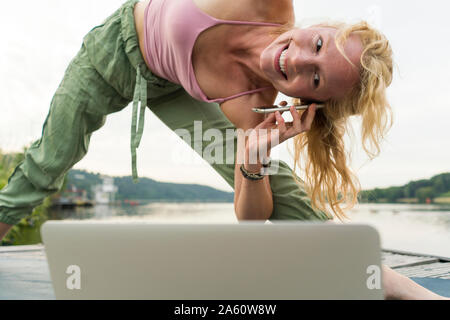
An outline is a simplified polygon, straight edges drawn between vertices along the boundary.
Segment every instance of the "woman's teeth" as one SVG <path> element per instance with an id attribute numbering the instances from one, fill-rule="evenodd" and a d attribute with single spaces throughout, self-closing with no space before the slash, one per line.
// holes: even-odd
<path id="1" fill-rule="evenodd" d="M 281 71 L 286 78 L 287 78 L 286 70 L 285 66 L 286 66 L 285 62 L 286 58 L 287 49 L 285 49 L 280 56 L 279 63 L 279 64 Z"/>

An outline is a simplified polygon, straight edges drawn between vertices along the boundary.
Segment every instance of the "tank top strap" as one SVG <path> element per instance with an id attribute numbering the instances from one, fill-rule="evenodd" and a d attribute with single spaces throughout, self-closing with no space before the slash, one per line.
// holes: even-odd
<path id="1" fill-rule="evenodd" d="M 271 87 L 262 87 L 264 88 L 260 88 L 252 90 L 239 93 L 225 98 L 221 98 L 209 100 L 208 102 L 222 103 L 227 101 L 230 100 L 241 97 L 241 96 L 250 95 L 252 94 L 261 92 L 273 88 Z"/>

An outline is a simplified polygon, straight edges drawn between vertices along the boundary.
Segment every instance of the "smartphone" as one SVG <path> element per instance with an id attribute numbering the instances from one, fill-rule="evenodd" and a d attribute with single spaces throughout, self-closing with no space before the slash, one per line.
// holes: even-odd
<path id="1" fill-rule="evenodd" d="M 290 110 L 290 106 L 281 107 L 276 105 L 272 105 L 274 106 L 262 106 L 258 108 L 252 108 L 252 112 L 253 111 L 257 113 L 262 113 L 264 114 L 273 113 L 277 111 L 288 111 Z M 305 110 L 311 105 L 307 104 L 304 104 L 306 105 L 296 105 L 295 108 L 297 110 Z M 316 108 L 322 108 L 325 106 L 321 104 L 316 104 Z"/>

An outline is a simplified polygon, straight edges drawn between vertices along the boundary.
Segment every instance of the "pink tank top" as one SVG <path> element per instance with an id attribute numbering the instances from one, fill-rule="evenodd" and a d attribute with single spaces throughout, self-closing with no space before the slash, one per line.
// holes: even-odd
<path id="1" fill-rule="evenodd" d="M 200 34 L 207 29 L 219 24 L 227 24 L 265 26 L 281 26 L 279 24 L 256 22 L 236 21 L 222 20 L 212 17 L 200 10 L 192 0 L 151 0 L 145 10 L 144 21 L 144 37 L 146 58 L 149 64 L 150 69 L 157 75 L 181 86 L 193 97 L 201 101 L 222 103 L 227 100 L 233 99 L 244 95 L 256 93 L 271 88 L 269 87 L 243 92 L 229 97 L 210 100 L 204 93 L 200 87 L 195 76 L 194 69 L 192 63 L 192 53 L 196 40 Z"/>

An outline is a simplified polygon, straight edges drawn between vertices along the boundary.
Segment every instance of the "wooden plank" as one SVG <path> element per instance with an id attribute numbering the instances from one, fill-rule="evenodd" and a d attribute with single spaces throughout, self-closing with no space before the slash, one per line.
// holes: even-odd
<path id="1" fill-rule="evenodd" d="M 397 272 L 405 276 L 410 277 L 436 278 L 445 279 L 450 279 L 450 262 L 445 262 L 449 259 L 439 257 L 408 253 L 391 251 L 382 251 L 382 263 L 386 264 Z"/>
<path id="2" fill-rule="evenodd" d="M 382 252 L 385 253 L 397 254 L 410 256 L 414 256 L 429 257 L 436 258 L 442 262 L 450 262 L 450 257 L 446 257 L 442 256 L 432 255 L 421 253 L 416 253 L 407 251 L 388 249 L 382 249 Z"/>
<path id="3" fill-rule="evenodd" d="M 9 246 L 0 246 L 0 254 L 5 253 L 18 252 L 37 251 L 42 251 L 44 250 L 44 246 L 42 244 L 39 244 L 35 245 L 29 245 Z"/>
<path id="4" fill-rule="evenodd" d="M 55 299 L 46 258 L 43 248 L 39 250 L 11 251 L 5 252 L 4 250 L 0 255 L 0 299 Z"/>
<path id="5" fill-rule="evenodd" d="M 437 263 L 422 265 L 413 266 L 401 268 L 394 270 L 408 277 L 418 277 L 433 278 L 450 279 L 450 263 L 437 262 Z"/>
<path id="6" fill-rule="evenodd" d="M 411 266 L 421 265 L 439 262 L 439 259 L 434 257 L 420 256 L 407 255 L 399 254 L 388 252 L 382 252 L 382 263 L 394 269 Z"/>

